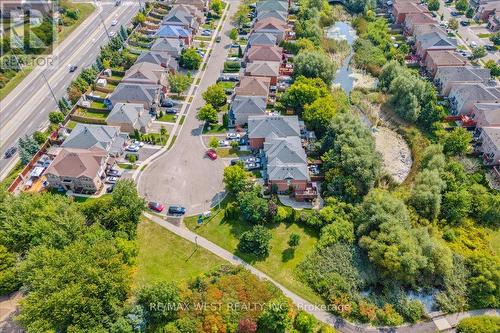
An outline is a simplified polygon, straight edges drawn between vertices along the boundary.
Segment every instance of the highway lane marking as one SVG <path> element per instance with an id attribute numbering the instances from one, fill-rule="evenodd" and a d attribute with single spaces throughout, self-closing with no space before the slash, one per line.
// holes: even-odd
<path id="1" fill-rule="evenodd" d="M 12 127 L 16 125 L 21 124 L 29 115 L 29 114 L 24 117 L 22 110 L 24 110 L 31 107 L 26 103 L 24 107 L 17 111 L 13 118 L 5 123 L 2 129 L 0 129 L 3 133 L 7 132 L 7 137 L 11 136 L 13 133 Z M 59 83 L 53 83 L 55 79 L 63 80 L 66 73 L 63 73 L 68 69 L 64 66 L 60 66 L 54 75 L 48 80 L 50 85 L 56 85 Z M 47 88 L 44 83 L 44 89 L 39 89 L 30 99 L 30 101 L 36 101 L 41 99 L 41 94 L 47 94 Z M 80 50 L 88 46 L 90 42 L 86 42 L 80 46 L 70 59 L 67 59 L 67 63 L 71 63 L 72 60 L 79 55 Z M 105 31 L 99 30 L 95 30 L 91 36 L 95 36 L 98 34 L 105 35 Z M 121 15 L 125 11 L 133 7 L 120 7 L 119 11 Z M 105 22 L 112 20 L 112 16 L 108 16 Z M 4 146 L 0 142 L 0 147 Z"/>

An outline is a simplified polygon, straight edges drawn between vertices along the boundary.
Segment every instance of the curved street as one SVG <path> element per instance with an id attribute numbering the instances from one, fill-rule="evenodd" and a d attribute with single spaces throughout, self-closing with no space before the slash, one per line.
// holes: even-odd
<path id="1" fill-rule="evenodd" d="M 137 182 L 139 191 L 147 200 L 160 202 L 167 205 L 180 205 L 186 208 L 188 215 L 197 214 L 207 210 L 223 198 L 224 193 L 223 176 L 223 169 L 229 163 L 221 158 L 213 161 L 206 157 L 206 148 L 202 141 L 202 122 L 196 119 L 197 110 L 205 104 L 201 95 L 210 85 L 214 84 L 222 69 L 231 41 L 228 35 L 232 27 L 230 19 L 237 9 L 238 1 L 230 1 L 230 7 L 226 14 L 227 18 L 222 24 L 222 28 L 220 32 L 221 42 L 216 44 L 212 38 L 212 52 L 207 62 L 206 69 L 199 74 L 200 82 L 196 85 L 197 76 L 194 77 L 195 85 L 188 96 L 193 96 L 192 102 L 183 108 L 178 118 L 181 119 L 185 115 L 183 124 L 177 123 L 170 136 L 176 135 L 175 141 L 172 147 L 167 150 L 163 149 L 158 156 L 153 157 L 151 162 L 143 162 L 147 167 L 138 174 Z"/>

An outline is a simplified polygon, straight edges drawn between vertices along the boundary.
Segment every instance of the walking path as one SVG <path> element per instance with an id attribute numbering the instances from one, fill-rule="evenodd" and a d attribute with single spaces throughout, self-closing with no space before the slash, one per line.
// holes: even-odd
<path id="1" fill-rule="evenodd" d="M 318 306 L 311 303 L 289 290 L 266 274 L 247 263 L 240 258 L 210 241 L 202 237 L 182 226 L 177 226 L 149 213 L 143 213 L 147 218 L 179 236 L 200 246 L 233 264 L 242 266 L 260 278 L 268 280 L 274 284 L 288 297 L 293 301 L 298 308 L 307 312 L 315 316 L 320 321 L 331 325 L 341 332 L 347 333 L 362 332 L 370 333 L 381 332 L 416 333 L 431 333 L 449 329 L 456 326 L 459 321 L 466 317 L 475 316 L 485 314 L 496 315 L 500 315 L 500 310 L 491 309 L 477 310 L 436 317 L 431 320 L 413 325 L 402 326 L 395 328 L 383 327 L 377 328 L 364 325 L 356 325 L 348 322 L 326 311 L 325 307 Z"/>

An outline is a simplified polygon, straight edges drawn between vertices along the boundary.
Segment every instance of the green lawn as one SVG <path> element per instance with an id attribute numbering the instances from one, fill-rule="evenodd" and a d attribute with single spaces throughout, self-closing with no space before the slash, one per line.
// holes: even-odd
<path id="1" fill-rule="evenodd" d="M 296 277 L 296 267 L 301 262 L 314 247 L 318 239 L 316 234 L 313 230 L 294 224 L 286 224 L 284 223 L 268 225 L 272 233 L 271 250 L 269 257 L 264 260 L 257 260 L 254 256 L 239 252 L 237 249 L 240 235 L 252 227 L 248 222 L 227 220 L 224 217 L 224 202 L 222 209 L 218 211 L 213 210 L 213 216 L 209 218 L 200 226 L 197 225 L 197 216 L 189 217 L 184 220 L 187 227 L 193 231 L 240 257 L 246 261 L 269 275 L 278 282 L 308 300 L 315 303 L 319 304 L 323 303 L 322 299 L 311 290 L 308 286 L 301 282 Z M 287 242 L 291 233 L 296 233 L 300 235 L 300 244 L 294 251 L 288 246 Z"/>
<path id="2" fill-rule="evenodd" d="M 71 129 L 75 128 L 78 123 L 72 120 L 71 121 L 70 119 L 66 125 L 67 128 Z"/>
<path id="3" fill-rule="evenodd" d="M 220 85 L 225 89 L 231 89 L 235 87 L 236 85 L 236 83 L 235 82 L 223 81 L 224 82 L 219 82 L 219 86 Z"/>
<path id="4" fill-rule="evenodd" d="M 106 107 L 103 102 L 93 101 L 92 100 L 90 107 L 96 109 L 106 109 Z"/>
<path id="5" fill-rule="evenodd" d="M 176 118 L 176 115 L 174 114 L 164 114 L 162 117 L 157 119 L 158 121 L 171 122 L 175 122 Z"/>
<path id="6" fill-rule="evenodd" d="M 205 41 L 211 41 L 212 37 L 206 36 L 196 36 L 195 35 L 194 40 Z"/>
<path id="7" fill-rule="evenodd" d="M 227 148 L 217 148 L 216 150 L 218 157 L 224 158 L 231 157 L 237 157 L 250 155 L 252 153 L 249 151 L 242 151 L 233 149 L 234 148 Z"/>
<path id="8" fill-rule="evenodd" d="M 117 165 L 121 168 L 127 170 L 134 170 L 138 168 L 138 166 L 133 164 L 127 163 L 118 163 Z"/>
<path id="9" fill-rule="evenodd" d="M 203 133 L 206 134 L 217 134 L 224 133 L 229 129 L 222 124 L 212 124 L 210 125 L 206 125 L 203 130 Z M 208 126 L 210 126 L 210 129 L 208 129 Z"/>
<path id="10" fill-rule="evenodd" d="M 186 240 L 174 234 L 157 224 L 144 218 L 138 227 L 137 240 L 139 248 L 139 253 L 137 259 L 137 270 L 135 276 L 135 286 L 138 287 L 147 283 L 158 282 L 183 281 L 197 276 L 227 262 L 204 249 Z"/>
<path id="11" fill-rule="evenodd" d="M 81 116 L 89 118 L 106 119 L 108 115 L 108 113 L 106 112 L 93 112 L 86 109 L 80 108 L 76 113 Z"/>
<path id="12" fill-rule="evenodd" d="M 28 67 L 25 67 L 8 81 L 4 87 L 0 89 L 0 101 L 8 95 L 32 70 L 34 68 L 30 66 L 26 66 Z"/>

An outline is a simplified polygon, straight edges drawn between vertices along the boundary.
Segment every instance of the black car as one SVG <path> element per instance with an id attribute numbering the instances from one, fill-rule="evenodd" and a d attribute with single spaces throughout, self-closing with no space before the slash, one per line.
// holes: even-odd
<path id="1" fill-rule="evenodd" d="M 70 73 L 75 72 L 78 67 L 77 65 L 70 65 L 69 70 Z"/>
<path id="2" fill-rule="evenodd" d="M 461 14 L 455 11 L 453 11 L 451 12 L 451 16 L 457 17 L 455 16 L 460 16 Z"/>
<path id="3" fill-rule="evenodd" d="M 107 171 L 107 174 L 108 176 L 119 177 L 121 176 L 121 174 L 118 170 L 112 169 L 111 169 Z"/>
<path id="4" fill-rule="evenodd" d="M 173 108 L 167 108 L 165 111 L 166 114 L 177 114 L 178 112 L 179 111 Z"/>
<path id="5" fill-rule="evenodd" d="M 486 44 L 485 46 L 484 44 L 485 49 L 489 51 L 494 51 L 495 49 L 496 48 L 492 45 Z"/>
<path id="6" fill-rule="evenodd" d="M 171 99 L 165 99 L 163 100 L 162 100 L 160 104 L 161 104 L 162 107 L 168 107 L 170 108 L 174 106 L 175 104 L 173 100 Z"/>
<path id="7" fill-rule="evenodd" d="M 460 24 L 463 26 L 469 26 L 470 23 L 467 21 L 460 21 Z"/>
<path id="8" fill-rule="evenodd" d="M 169 206 L 168 210 L 168 214 L 171 215 L 184 215 L 186 211 L 187 210 L 183 207 L 179 206 Z"/>
<path id="9" fill-rule="evenodd" d="M 17 149 L 16 147 L 10 147 L 5 153 L 5 155 L 4 153 L 5 158 L 9 158 L 13 156 L 16 153 Z"/>

